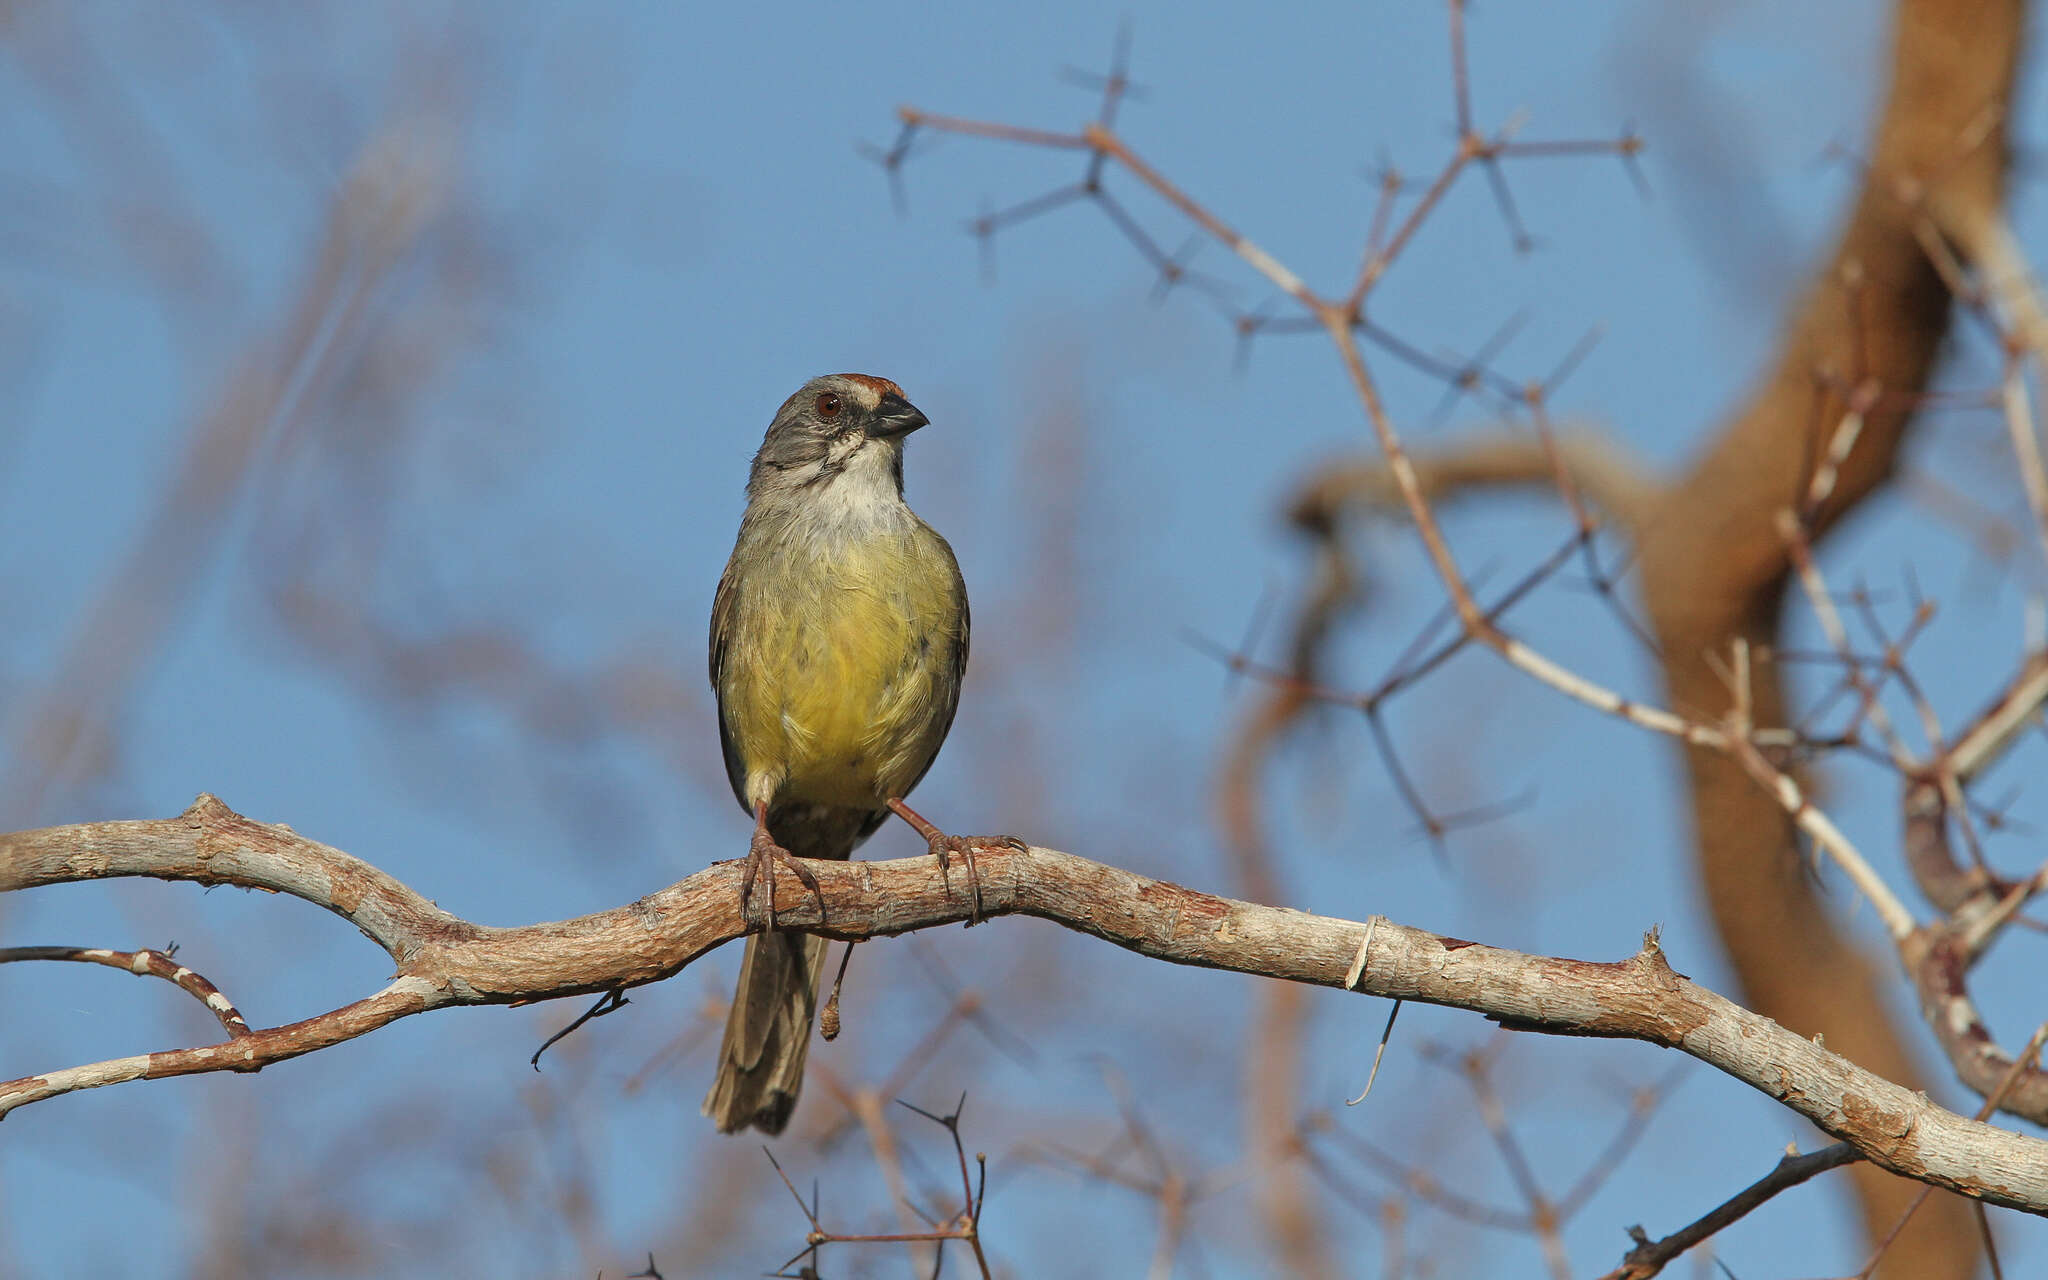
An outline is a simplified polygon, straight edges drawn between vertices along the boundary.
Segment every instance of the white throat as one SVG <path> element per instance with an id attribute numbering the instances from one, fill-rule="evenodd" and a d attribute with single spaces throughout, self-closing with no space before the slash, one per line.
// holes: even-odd
<path id="1" fill-rule="evenodd" d="M 899 525 L 916 520 L 899 490 L 893 463 L 896 450 L 882 441 L 863 441 L 843 454 L 835 453 L 833 461 L 843 461 L 838 472 L 817 483 L 812 489 L 805 510 L 822 524 L 866 527 Z"/>

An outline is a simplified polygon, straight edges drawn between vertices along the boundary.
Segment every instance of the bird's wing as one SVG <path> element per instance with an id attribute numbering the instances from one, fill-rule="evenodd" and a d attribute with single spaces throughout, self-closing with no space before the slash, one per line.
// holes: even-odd
<path id="1" fill-rule="evenodd" d="M 955 708 L 958 700 L 957 690 L 963 685 L 968 659 L 971 628 L 971 613 L 964 578 L 948 547 L 949 558 L 952 562 L 954 588 L 960 605 L 960 624 L 959 641 L 954 666 Z M 949 710 L 946 722 L 949 731 L 953 713 Z"/>
<path id="2" fill-rule="evenodd" d="M 734 568 L 736 555 L 729 561 L 717 587 L 710 619 L 709 660 L 709 677 L 717 701 L 719 728 L 722 752 L 731 787 L 742 808 L 748 808 L 744 790 L 744 767 L 728 727 L 723 676 L 728 656 L 728 644 L 735 605 Z"/>
<path id="3" fill-rule="evenodd" d="M 926 524 L 922 532 L 932 539 L 950 570 L 952 591 L 959 607 L 959 629 L 948 699 L 932 720 L 933 730 L 929 737 L 930 749 L 923 762 L 904 790 L 906 796 L 929 770 L 949 732 L 957 710 L 966 669 L 970 644 L 971 616 L 964 579 L 949 543 Z"/>

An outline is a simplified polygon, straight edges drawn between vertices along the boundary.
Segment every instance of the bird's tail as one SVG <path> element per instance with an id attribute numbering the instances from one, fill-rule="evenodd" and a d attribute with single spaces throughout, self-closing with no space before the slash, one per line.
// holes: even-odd
<path id="1" fill-rule="evenodd" d="M 738 984 L 719 1054 L 717 1075 L 702 1107 L 721 1132 L 732 1132 L 751 1125 L 771 1135 L 781 1133 L 794 1109 L 802 1082 L 827 941 L 807 934 L 780 931 L 748 937 Z"/>
<path id="2" fill-rule="evenodd" d="M 778 930 L 748 937 L 738 984 L 719 1052 L 717 1073 L 702 1108 L 721 1132 L 733 1132 L 750 1125 L 772 1136 L 782 1132 L 797 1102 L 805 1068 L 827 941 L 807 934 Z M 887 813 L 826 806 L 799 806 L 769 812 L 768 827 L 778 843 L 797 857 L 845 859 L 887 817 Z"/>

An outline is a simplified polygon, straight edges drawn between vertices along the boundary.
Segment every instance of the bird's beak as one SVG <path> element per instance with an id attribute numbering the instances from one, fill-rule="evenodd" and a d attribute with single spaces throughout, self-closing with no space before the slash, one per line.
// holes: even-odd
<path id="1" fill-rule="evenodd" d="M 887 393 L 882 396 L 876 411 L 875 421 L 868 431 L 869 437 L 885 439 L 897 438 L 928 424 L 928 419 L 904 398 L 896 393 Z"/>

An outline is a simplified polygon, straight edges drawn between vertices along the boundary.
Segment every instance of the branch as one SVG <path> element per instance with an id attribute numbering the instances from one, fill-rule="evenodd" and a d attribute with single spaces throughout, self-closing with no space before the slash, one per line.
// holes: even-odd
<path id="1" fill-rule="evenodd" d="M 1327 642 L 1344 613 L 1361 602 L 1361 586 L 1333 520 L 1310 517 L 1297 521 L 1316 535 L 1318 551 L 1313 585 L 1292 630 L 1289 682 L 1275 683 L 1251 711 L 1226 748 L 1216 782 L 1217 820 L 1233 862 L 1237 890 L 1255 898 L 1283 901 L 1280 870 L 1269 841 L 1262 783 L 1272 758 L 1314 702 L 1306 687 L 1319 678 Z M 1245 1061 L 1243 1126 L 1252 1163 L 1259 1176 L 1258 1208 L 1284 1273 L 1311 1278 L 1337 1271 L 1316 1197 L 1299 1162 L 1295 1119 L 1301 1112 L 1302 1066 L 1309 1022 L 1308 993 L 1288 984 L 1273 984 L 1262 991 Z"/>
<path id="2" fill-rule="evenodd" d="M 1619 1268 L 1603 1276 L 1601 1280 L 1645 1280 L 1660 1273 L 1666 1264 L 1768 1202 L 1771 1198 L 1818 1175 L 1862 1158 L 1849 1143 L 1838 1143 L 1811 1153 L 1784 1155 L 1771 1172 L 1682 1230 L 1652 1242 L 1639 1226 L 1629 1232 L 1636 1243 Z"/>
<path id="3" fill-rule="evenodd" d="M 981 916 L 1033 915 L 1156 959 L 1471 1010 L 1519 1031 L 1635 1039 L 1677 1048 L 1777 1099 L 1891 1172 L 2010 1208 L 2048 1215 L 2048 1143 L 1966 1119 L 1686 980 L 1668 966 L 1652 934 L 1639 954 L 1614 964 L 1535 956 L 1445 937 L 1382 920 L 1368 924 L 1212 896 L 1056 851 L 1035 848 L 981 852 Z M 722 862 L 631 904 L 575 919 L 509 928 L 484 927 L 453 917 L 371 865 L 278 826 L 253 822 L 206 794 L 178 818 L 57 827 L 0 836 L 0 891 L 122 875 L 285 891 L 348 918 L 400 962 L 395 980 L 371 996 L 295 1024 L 258 1030 L 223 1044 L 145 1054 L 0 1083 L 0 1115 L 24 1104 L 98 1085 L 224 1070 L 250 1071 L 369 1033 L 402 1017 L 456 1005 L 523 1003 L 659 982 L 715 948 L 750 932 L 739 908 L 740 862 Z M 926 856 L 884 862 L 814 863 L 822 899 L 803 894 L 793 874 L 785 885 L 786 925 L 850 941 L 966 921 L 973 906 L 965 887 Z"/>
<path id="4" fill-rule="evenodd" d="M 1968 973 L 2021 908 L 2048 887 L 2048 866 L 2017 882 L 1998 875 L 1979 860 L 1967 866 L 1958 860 L 1949 842 L 1950 796 L 2004 755 L 2025 728 L 2038 723 L 2043 700 L 2048 698 L 2048 654 L 2034 653 L 2015 671 L 2006 688 L 1932 763 L 1910 771 L 1902 799 L 1904 852 L 1919 888 L 1944 911 L 1944 918 L 1917 931 L 1902 952 L 1925 1018 L 1961 1081 L 1984 1097 L 1997 1090 L 2003 1111 L 2041 1123 L 2048 1119 L 2048 1074 L 2003 1051 L 1968 991 Z"/>
<path id="5" fill-rule="evenodd" d="M 57 946 L 35 946 L 0 948 L 0 964 L 29 961 L 77 962 L 102 965 L 141 976 L 153 976 L 175 984 L 206 1006 L 232 1039 L 251 1034 L 251 1029 L 234 1004 L 211 981 L 174 959 L 175 945 L 163 950 L 146 949 L 132 952 Z"/>
<path id="6" fill-rule="evenodd" d="M 1541 438 L 1523 431 L 1482 434 L 1441 449 L 1411 455 L 1418 489 L 1433 504 L 1489 490 L 1534 488 L 1556 491 L 1558 464 L 1591 503 L 1630 536 L 1639 535 L 1654 519 L 1659 486 L 1651 471 L 1618 441 L 1590 429 L 1558 433 L 1548 449 Z M 1390 510 L 1399 508 L 1402 496 L 1390 469 L 1378 459 L 1336 460 L 1317 470 L 1296 488 L 1286 507 L 1292 512 L 1332 512 L 1354 504 Z"/>

